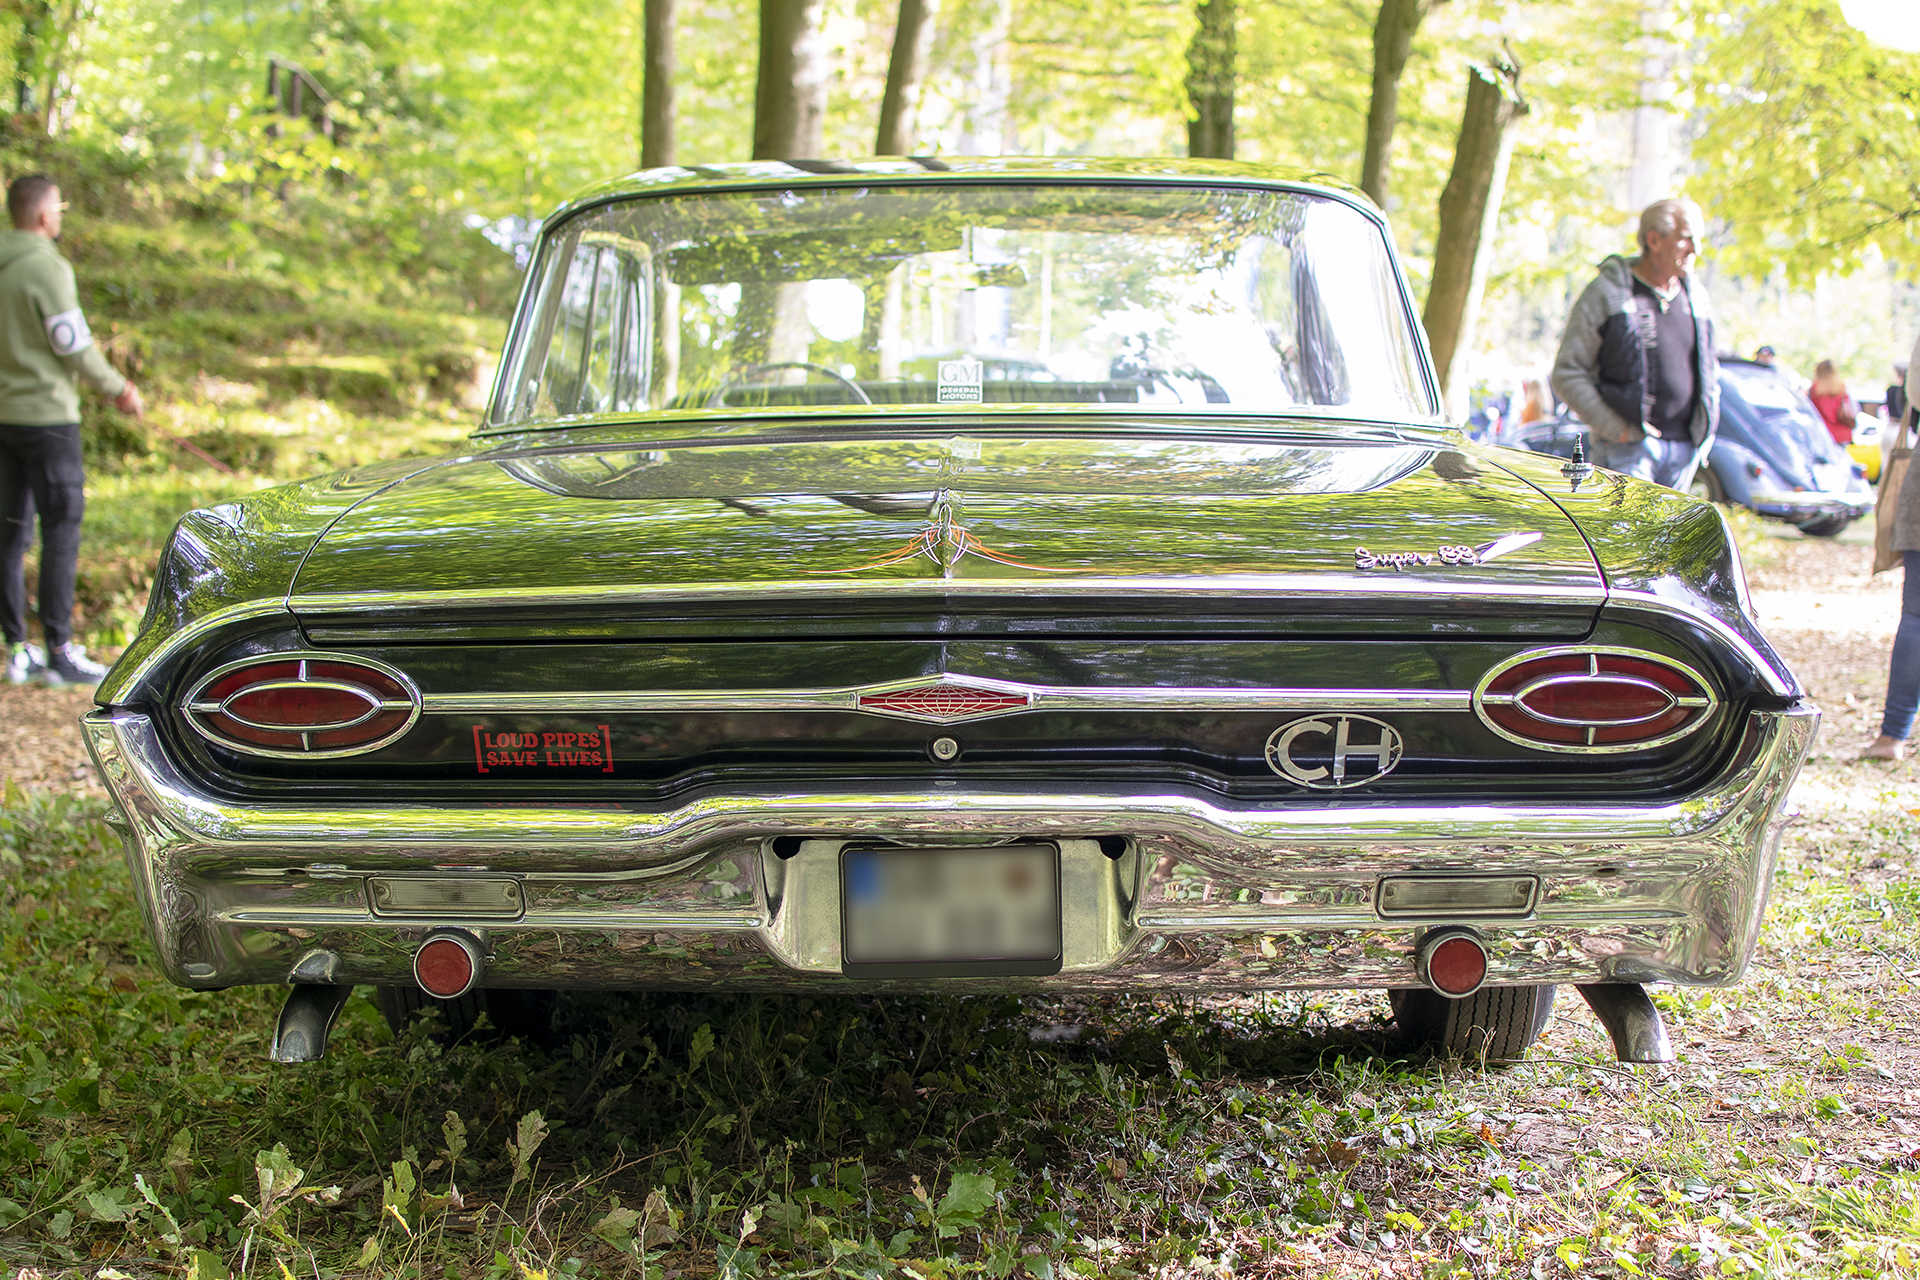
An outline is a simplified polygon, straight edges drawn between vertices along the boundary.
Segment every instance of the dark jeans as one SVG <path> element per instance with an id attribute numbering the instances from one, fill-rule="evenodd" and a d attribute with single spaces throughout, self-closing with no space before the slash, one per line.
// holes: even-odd
<path id="1" fill-rule="evenodd" d="M 23 559 L 31 541 L 35 510 L 40 516 L 39 614 L 47 646 L 53 649 L 70 642 L 75 577 L 85 499 L 79 425 L 35 426 L 0 424 L 0 629 L 9 645 L 27 640 L 27 627 Z"/>
<path id="2" fill-rule="evenodd" d="M 1920 551 L 1903 551 L 1903 586 L 1902 613 L 1893 646 L 1881 734 L 1897 740 L 1905 740 L 1911 737 L 1920 697 Z"/>

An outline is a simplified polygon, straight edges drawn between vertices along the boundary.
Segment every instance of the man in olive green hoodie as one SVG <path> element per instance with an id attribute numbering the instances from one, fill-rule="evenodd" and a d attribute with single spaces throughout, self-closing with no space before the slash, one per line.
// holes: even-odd
<path id="1" fill-rule="evenodd" d="M 92 337 L 79 303 L 73 267 L 56 250 L 65 208 L 56 185 L 42 175 L 17 178 L 7 190 L 7 204 L 14 230 L 0 235 L 0 628 L 8 645 L 7 680 L 16 683 L 37 680 L 48 685 L 97 684 L 105 669 L 71 641 L 71 614 L 84 499 L 77 382 L 83 379 L 128 414 L 140 415 L 143 405 L 135 387 L 107 363 Z M 31 540 L 35 509 L 40 517 L 39 615 L 47 647 L 43 656 L 27 643 L 23 558 Z"/>

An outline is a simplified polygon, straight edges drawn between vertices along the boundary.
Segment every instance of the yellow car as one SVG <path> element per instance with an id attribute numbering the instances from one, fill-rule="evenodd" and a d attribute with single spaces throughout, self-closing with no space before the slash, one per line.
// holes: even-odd
<path id="1" fill-rule="evenodd" d="M 1881 430 L 1885 424 L 1875 415 L 1863 412 L 1857 415 L 1851 442 L 1846 446 L 1849 457 L 1864 467 L 1868 481 L 1877 485 L 1882 463 Z"/>

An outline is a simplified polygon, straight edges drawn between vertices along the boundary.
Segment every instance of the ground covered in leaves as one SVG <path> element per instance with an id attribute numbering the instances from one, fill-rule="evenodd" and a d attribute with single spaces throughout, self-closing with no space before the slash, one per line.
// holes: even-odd
<path id="1" fill-rule="evenodd" d="M 1681 1058 L 1673 1067 L 1624 1069 L 1578 998 L 1565 999 L 1527 1063 L 1505 1068 L 1402 1053 L 1377 995 L 1083 1001 L 566 997 L 551 1042 L 440 1046 L 423 1027 L 395 1041 L 364 991 L 349 1005 L 324 1064 L 278 1068 L 263 1061 L 277 992 L 184 993 L 154 975 L 98 789 L 71 778 L 74 744 L 56 731 L 70 694 L 37 702 L 48 748 L 4 757 L 5 768 L 42 786 L 7 790 L 0 828 L 0 1270 L 95 1277 L 425 1275 L 497 1280 L 566 1276 L 1255 1276 L 1879 1275 L 1920 1268 L 1920 793 L 1914 766 L 1853 763 L 1877 716 L 1899 580 L 1867 578 L 1863 545 L 1750 535 L 1749 565 L 1768 627 L 1830 712 L 1821 743 L 1799 786 L 1760 954 L 1738 988 L 1657 991 Z"/>

